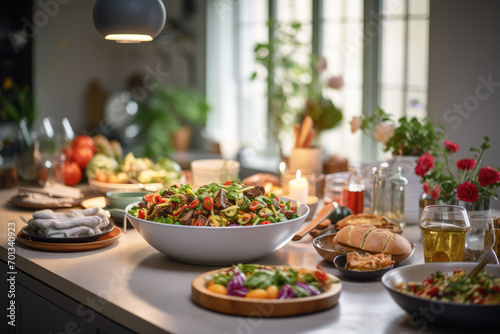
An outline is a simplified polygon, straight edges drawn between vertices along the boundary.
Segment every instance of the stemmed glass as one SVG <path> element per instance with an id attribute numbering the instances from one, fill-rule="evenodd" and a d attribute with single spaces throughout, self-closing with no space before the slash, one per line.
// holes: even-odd
<path id="1" fill-rule="evenodd" d="M 66 118 L 59 119 L 51 117 L 46 117 L 42 119 L 41 123 L 38 127 L 37 138 L 35 145 L 35 150 L 38 152 L 40 160 L 47 173 L 45 180 L 41 180 L 44 186 L 50 186 L 56 182 L 56 170 L 60 169 L 62 172 L 64 162 L 66 158 L 62 152 L 67 143 L 74 138 L 74 132 L 68 119 Z"/>
<path id="2" fill-rule="evenodd" d="M 462 207 L 449 205 L 432 205 L 426 207 L 423 212 L 419 225 L 422 232 L 423 239 L 424 257 L 425 262 L 454 262 L 463 260 L 466 237 L 467 232 L 471 229 L 466 209 Z"/>
<path id="3" fill-rule="evenodd" d="M 492 217 L 480 214 L 471 214 L 469 217 L 470 227 L 471 227 L 470 231 L 467 235 L 465 249 L 464 261 L 479 262 L 484 257 L 488 257 L 490 263 L 498 264 L 498 260 L 493 251 L 493 247 L 495 243 L 495 231 Z"/>

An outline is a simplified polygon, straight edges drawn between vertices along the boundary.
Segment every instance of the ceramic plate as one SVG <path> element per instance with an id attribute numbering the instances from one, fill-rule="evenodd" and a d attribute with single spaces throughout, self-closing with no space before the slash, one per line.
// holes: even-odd
<path id="1" fill-rule="evenodd" d="M 380 270 L 367 271 L 353 270 L 345 269 L 346 265 L 346 254 L 343 254 L 336 257 L 333 262 L 337 269 L 344 275 L 352 279 L 359 280 L 373 280 L 381 278 L 384 274 L 393 268 L 393 264 L 387 267 Z M 357 252 L 362 255 L 365 253 Z"/>
<path id="2" fill-rule="evenodd" d="M 100 234 L 92 235 L 88 236 L 70 237 L 47 237 L 39 235 L 28 226 L 23 227 L 22 231 L 22 235 L 27 238 L 31 240 L 36 241 L 47 243 L 85 243 L 93 241 L 106 234 L 111 232 L 115 227 L 111 222 L 107 227 L 102 230 Z"/>

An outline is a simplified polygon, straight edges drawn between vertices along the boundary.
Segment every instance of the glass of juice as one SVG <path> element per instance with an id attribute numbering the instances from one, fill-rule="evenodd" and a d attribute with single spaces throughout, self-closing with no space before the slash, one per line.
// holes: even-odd
<path id="1" fill-rule="evenodd" d="M 424 255 L 425 262 L 455 262 L 463 260 L 467 232 L 471 229 L 466 209 L 462 207 L 450 205 L 432 205 L 426 207 L 423 212 L 419 225 L 422 232 Z"/>

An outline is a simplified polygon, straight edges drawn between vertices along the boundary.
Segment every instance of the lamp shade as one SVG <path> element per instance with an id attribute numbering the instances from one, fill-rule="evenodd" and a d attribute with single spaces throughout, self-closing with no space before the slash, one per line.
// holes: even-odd
<path id="1" fill-rule="evenodd" d="M 159 0 L 97 0 L 93 9 L 93 18 L 94 24 L 98 32 L 106 39 L 124 43 L 137 43 L 145 41 L 151 41 L 163 29 L 166 18 L 166 11 L 163 3 Z"/>

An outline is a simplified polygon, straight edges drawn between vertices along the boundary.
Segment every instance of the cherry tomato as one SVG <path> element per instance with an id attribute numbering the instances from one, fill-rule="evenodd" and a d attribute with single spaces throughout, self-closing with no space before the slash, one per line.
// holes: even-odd
<path id="1" fill-rule="evenodd" d="M 255 216 L 255 215 L 253 212 L 251 215 L 250 213 L 250 217 L 252 220 Z"/>
<path id="2" fill-rule="evenodd" d="M 182 206 L 182 207 L 173 213 L 173 216 L 177 216 L 178 215 L 187 208 L 187 205 L 185 204 L 183 205 Z"/>
<path id="3" fill-rule="evenodd" d="M 198 206 L 199 202 L 199 200 L 195 199 L 197 200 L 192 201 L 188 206 L 190 208 L 196 208 L 194 207 Z"/>
<path id="4" fill-rule="evenodd" d="M 198 220 L 196 220 L 193 225 L 194 226 L 201 226 L 201 222 Z"/>
<path id="5" fill-rule="evenodd" d="M 208 196 L 206 196 L 203 200 L 203 206 L 204 206 L 206 210 L 211 210 L 213 207 L 213 203 L 212 199 Z"/>
<path id="6" fill-rule="evenodd" d="M 249 206 L 249 209 L 252 210 L 256 210 L 258 207 L 260 203 L 257 201 L 252 201 Z"/>
<path id="7" fill-rule="evenodd" d="M 263 225 L 271 224 L 271 222 L 267 220 L 264 221 L 260 224 Z"/>
<path id="8" fill-rule="evenodd" d="M 227 186 L 231 185 L 231 181 L 227 181 L 223 184 L 226 186 Z"/>
<path id="9" fill-rule="evenodd" d="M 275 198 L 279 203 L 281 201 L 279 197 L 277 196 L 275 196 Z"/>
<path id="10" fill-rule="evenodd" d="M 56 168 L 56 178 L 60 181 L 65 183 L 66 185 L 71 186 L 77 185 L 81 180 L 82 176 L 82 172 L 80 168 L 76 162 L 70 162 L 66 161 L 63 167 Z"/>
<path id="11" fill-rule="evenodd" d="M 147 202 L 152 202 L 153 198 L 155 195 L 156 194 L 148 194 L 144 196 L 144 198 L 146 201 Z"/>
<path id="12" fill-rule="evenodd" d="M 317 271 L 315 272 L 315 276 L 321 281 L 326 281 L 328 278 L 327 274 L 324 271 L 320 265 L 317 266 Z"/>
<path id="13" fill-rule="evenodd" d="M 153 198 L 153 202 L 156 204 L 163 203 L 166 201 L 162 198 L 163 197 L 159 195 L 155 195 Z"/>
<path id="14" fill-rule="evenodd" d="M 143 209 L 139 209 L 138 212 L 138 218 L 141 219 L 145 219 L 145 213 Z"/>
<path id="15" fill-rule="evenodd" d="M 292 207 L 291 208 L 294 213 L 296 213 L 296 207 L 294 206 Z"/>

